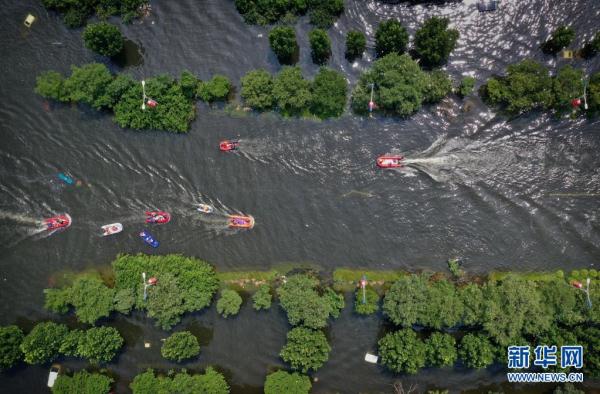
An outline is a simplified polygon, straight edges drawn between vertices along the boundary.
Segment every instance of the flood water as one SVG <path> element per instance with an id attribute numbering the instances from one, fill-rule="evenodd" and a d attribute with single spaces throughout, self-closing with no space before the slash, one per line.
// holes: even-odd
<path id="1" fill-rule="evenodd" d="M 127 72 L 140 79 L 163 73 L 177 75 L 186 68 L 205 80 L 220 72 L 237 83 L 246 72 L 259 67 L 276 73 L 280 67 L 269 49 L 267 28 L 244 25 L 231 0 L 152 1 L 152 14 L 140 23 L 120 26 L 130 41 L 125 61 L 113 63 L 86 50 L 78 30 L 68 30 L 55 13 L 48 13 L 36 0 L 2 1 L 0 7 L 1 84 L 0 129 L 0 325 L 56 317 L 44 312 L 42 289 L 49 286 L 54 272 L 97 267 L 109 263 L 118 252 L 179 253 L 207 259 L 220 270 L 264 269 L 284 263 L 311 263 L 328 272 L 340 266 L 419 270 L 445 270 L 448 256 L 464 256 L 467 270 L 476 274 L 498 269 L 543 270 L 596 266 L 600 252 L 599 204 L 600 198 L 600 121 L 559 119 L 539 112 L 509 120 L 495 113 L 475 97 L 463 101 L 453 96 L 406 119 L 362 118 L 347 114 L 340 119 L 321 122 L 281 118 L 274 114 L 231 115 L 221 107 L 198 104 L 198 115 L 187 135 L 122 130 L 111 121 L 110 116 L 87 107 L 47 102 L 33 92 L 36 74 L 48 69 L 69 73 L 69 65 L 104 61 L 114 72 Z M 479 83 L 525 57 L 532 57 L 554 68 L 566 62 L 542 55 L 538 47 L 559 24 L 572 24 L 578 34 L 572 47 L 579 47 L 600 28 L 599 1 L 504 0 L 496 13 L 478 14 L 474 1 L 430 5 L 388 4 L 373 0 L 345 0 L 346 11 L 329 31 L 332 43 L 331 67 L 344 73 L 352 85 L 371 63 L 376 25 L 383 19 L 398 18 L 412 34 L 426 16 L 447 15 L 461 36 L 446 68 L 455 80 L 471 74 Z M 213 309 L 187 317 L 177 329 L 192 328 L 205 340 L 199 361 L 185 366 L 194 370 L 212 364 L 224 371 L 235 392 L 259 392 L 267 371 L 284 364 L 277 358 L 289 326 L 279 308 L 257 314 L 247 302 L 238 317 L 224 321 Z M 476 389 L 484 392 L 507 378 L 498 371 L 426 370 L 413 377 L 394 376 L 362 361 L 365 351 L 374 351 L 382 320 L 376 317 L 356 318 L 348 307 L 330 327 L 331 360 L 315 374 L 314 392 L 391 392 L 397 379 L 426 388 Z M 167 336 L 141 314 L 113 321 L 128 339 L 126 351 L 108 367 L 122 379 L 117 391 L 126 391 L 127 381 L 148 366 L 167 370 L 176 366 L 160 358 L 160 339 Z M 22 367 L 0 376 L 2 392 L 45 392 L 46 367 Z M 136 235 L 142 228 L 144 210 L 166 209 L 174 215 L 170 224 L 151 228 L 161 245 L 156 251 L 145 247 Z M 350 28 L 368 33 L 369 55 L 351 65 L 344 58 L 344 36 Z M 310 60 L 307 17 L 295 24 L 301 50 L 299 66 L 311 78 L 318 69 Z M 47 236 L 39 232 L 39 219 L 67 211 L 74 221 L 67 231 Z M 382 171 L 375 167 L 375 156 L 390 152 L 406 154 L 411 164 L 407 169 Z M 256 227 L 248 232 L 226 229 L 225 214 L 248 213 L 256 218 Z M 225 155 L 216 148 L 222 138 L 240 138 L 241 152 Z M 115 237 L 100 238 L 100 225 L 122 222 L 126 230 Z M 209 220 L 195 212 L 194 203 L 213 204 L 217 213 Z M 58 182 L 54 174 L 67 171 L 82 184 L 72 187 Z M 572 61 L 588 73 L 600 70 L 599 56 L 590 61 Z M 30 30 L 21 24 L 28 12 L 39 17 Z M 544 388 L 502 387 L 515 392 L 544 392 Z M 143 339 L 155 344 L 150 350 L 143 348 Z M 600 389 L 600 384 L 589 383 L 588 390 Z"/>

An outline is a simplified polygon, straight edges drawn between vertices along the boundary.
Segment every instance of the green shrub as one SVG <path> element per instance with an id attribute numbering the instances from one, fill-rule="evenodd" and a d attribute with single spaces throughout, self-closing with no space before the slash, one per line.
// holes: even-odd
<path id="1" fill-rule="evenodd" d="M 95 327 L 85 331 L 85 335 L 81 335 L 77 348 L 77 355 L 88 360 L 94 364 L 111 361 L 116 355 L 123 345 L 124 341 L 118 331 L 112 327 Z"/>
<path id="2" fill-rule="evenodd" d="M 277 106 L 283 115 L 288 116 L 292 116 L 299 115 L 307 111 L 310 102 L 312 98 L 309 82 L 303 78 L 300 68 L 296 67 L 284 66 L 274 80 L 273 93 Z"/>
<path id="3" fill-rule="evenodd" d="M 396 20 L 390 19 L 380 23 L 376 31 L 375 36 L 376 43 L 375 46 L 377 57 L 382 57 L 388 54 L 395 53 L 399 55 L 403 54 L 406 50 L 408 44 L 409 36 L 405 28 Z"/>
<path id="4" fill-rule="evenodd" d="M 235 0 L 235 5 L 238 11 L 243 16 L 246 23 L 253 24 L 267 25 L 280 21 L 285 23 L 293 20 L 296 16 L 303 15 L 308 12 L 311 23 L 320 28 L 327 28 L 331 26 L 337 16 L 343 12 L 344 7 L 343 0 L 298 0 L 282 1 L 244 0 Z"/>
<path id="5" fill-rule="evenodd" d="M 448 29 L 449 19 L 436 17 L 431 17 L 425 21 L 421 27 L 416 31 L 414 39 L 414 50 L 417 57 L 421 60 L 421 64 L 427 67 L 434 67 L 442 65 L 446 62 L 450 54 L 455 47 L 459 34 L 456 29 Z"/>
<path id="6" fill-rule="evenodd" d="M 129 386 L 134 394 L 154 394 L 158 392 L 163 393 L 196 393 L 219 394 L 228 394 L 230 390 L 228 385 L 223 375 L 216 371 L 212 367 L 208 367 L 204 374 L 200 374 L 190 375 L 185 371 L 167 376 L 155 376 L 154 371 L 150 369 L 143 373 L 136 375 Z"/>
<path id="7" fill-rule="evenodd" d="M 135 302 L 134 293 L 132 289 L 121 289 L 116 292 L 114 299 L 114 304 L 113 308 L 118 312 L 124 314 L 129 314 Z"/>
<path id="8" fill-rule="evenodd" d="M 551 38 L 544 42 L 541 46 L 542 51 L 547 54 L 556 54 L 562 49 L 568 46 L 572 41 L 575 37 L 575 32 L 572 28 L 564 26 L 560 26 L 553 32 Z"/>
<path id="9" fill-rule="evenodd" d="M 72 66 L 72 72 L 70 77 L 65 80 L 64 85 L 64 90 L 67 94 L 68 100 L 87 104 L 96 109 L 104 108 L 106 102 L 105 93 L 107 86 L 112 82 L 113 78 L 109 70 L 104 64 L 94 63 L 90 63 L 80 67 Z M 138 97 L 138 109 L 139 107 L 139 96 Z"/>
<path id="10" fill-rule="evenodd" d="M 366 40 L 365 36 L 362 32 L 356 31 L 349 31 L 346 36 L 346 45 L 345 56 L 349 61 L 353 61 L 354 59 L 362 57 L 363 54 L 366 48 Z"/>
<path id="11" fill-rule="evenodd" d="M 124 43 L 124 39 L 119 28 L 116 26 L 106 22 L 101 22 L 87 25 L 82 34 L 85 45 L 87 48 L 103 56 L 114 56 L 122 50 Z"/>
<path id="12" fill-rule="evenodd" d="M 52 361 L 56 358 L 63 339 L 69 331 L 65 325 L 52 322 L 44 322 L 36 325 L 33 329 L 23 340 L 20 347 L 24 355 L 25 362 L 32 364 L 44 364 Z"/>
<path id="13" fill-rule="evenodd" d="M 309 41 L 311 49 L 311 56 L 314 64 L 322 64 L 326 63 L 331 53 L 331 41 L 327 34 L 326 30 L 320 29 L 315 29 L 309 32 Z"/>
<path id="14" fill-rule="evenodd" d="M 202 100 L 206 102 L 225 101 L 228 97 L 232 89 L 232 85 L 228 78 L 224 76 L 220 75 L 215 75 L 210 81 L 202 82 L 198 84 L 197 96 Z"/>
<path id="15" fill-rule="evenodd" d="M 440 101 L 452 91 L 452 82 L 449 77 L 448 74 L 443 71 L 439 70 L 435 70 L 428 74 L 429 80 L 424 91 L 424 102 L 431 103 L 436 103 Z"/>
<path id="16" fill-rule="evenodd" d="M 169 360 L 180 362 L 185 359 L 193 358 L 199 355 L 200 351 L 200 346 L 196 337 L 188 331 L 181 332 L 178 332 L 173 334 L 166 339 L 161 348 L 161 353 L 163 357 Z"/>
<path id="17" fill-rule="evenodd" d="M 460 97 L 463 98 L 469 96 L 472 92 L 474 88 L 475 84 L 475 78 L 468 76 L 462 79 L 457 92 Z"/>
<path id="18" fill-rule="evenodd" d="M 600 53 L 600 32 L 597 32 L 591 40 L 585 44 L 581 51 L 582 56 L 586 59 L 590 59 L 595 56 L 599 51 Z"/>
<path id="19" fill-rule="evenodd" d="M 9 369 L 23 358 L 23 353 L 21 350 L 20 346 L 25 336 L 19 327 L 12 325 L 0 327 L 0 372 Z"/>
<path id="20" fill-rule="evenodd" d="M 195 98 L 198 87 L 200 82 L 197 77 L 188 70 L 184 70 L 181 74 L 180 79 L 180 84 L 182 92 L 186 98 L 191 100 Z"/>
<path id="21" fill-rule="evenodd" d="M 271 48 L 276 55 L 280 64 L 291 64 L 295 55 L 298 50 L 298 46 L 294 29 L 287 26 L 279 26 L 272 29 L 269 34 L 269 40 Z"/>
<path id="22" fill-rule="evenodd" d="M 253 300 L 253 307 L 255 310 L 268 309 L 271 307 L 272 300 L 272 296 L 270 291 L 270 287 L 268 284 L 264 284 L 259 286 L 252 298 Z"/>
<path id="23" fill-rule="evenodd" d="M 63 76 L 59 73 L 54 71 L 45 71 L 36 78 L 36 83 L 35 92 L 43 97 L 61 101 L 68 101 L 69 98 L 64 86 L 65 80 Z"/>
<path id="24" fill-rule="evenodd" d="M 69 291 L 69 302 L 75 309 L 75 313 L 79 321 L 84 323 L 93 324 L 99 319 L 104 317 L 108 317 L 114 308 L 114 302 L 115 290 L 107 287 L 99 278 L 91 276 L 84 276 L 77 279 L 73 284 Z"/>
<path id="25" fill-rule="evenodd" d="M 465 365 L 469 368 L 484 368 L 492 364 L 494 360 L 494 350 L 493 346 L 485 336 L 478 334 L 467 334 L 462 339 L 459 347 L 458 354 Z"/>
<path id="26" fill-rule="evenodd" d="M 312 91 L 310 108 L 312 113 L 322 119 L 333 117 L 338 117 L 343 113 L 347 98 L 347 82 L 343 75 L 338 72 L 328 68 L 322 67 L 315 77 L 312 86 Z"/>
<path id="27" fill-rule="evenodd" d="M 366 315 L 376 313 L 379 309 L 379 296 L 376 291 L 370 287 L 366 287 L 364 292 L 365 294 L 365 301 L 363 304 L 363 290 L 360 288 L 356 290 L 355 295 L 355 299 L 354 308 L 355 312 L 362 315 Z"/>
<path id="28" fill-rule="evenodd" d="M 557 74 L 553 79 L 552 89 L 553 95 L 553 102 L 552 107 L 560 114 L 571 112 L 572 108 L 571 101 L 575 98 L 582 96 L 584 90 L 583 79 L 584 75 L 582 70 L 576 69 L 569 65 L 567 65 L 560 68 Z"/>
<path id="29" fill-rule="evenodd" d="M 325 29 L 332 26 L 336 17 L 342 13 L 344 9 L 344 4 L 343 0 L 308 0 L 309 8 L 309 12 L 310 22 L 317 27 Z"/>
<path id="30" fill-rule="evenodd" d="M 267 375 L 264 387 L 264 394 L 308 394 L 310 391 L 312 386 L 310 380 L 306 375 L 302 375 L 296 372 L 292 373 L 280 370 Z"/>
<path id="31" fill-rule="evenodd" d="M 218 313 L 225 317 L 237 315 L 240 309 L 242 303 L 242 299 L 240 295 L 234 290 L 229 289 L 225 289 L 221 291 L 221 296 L 217 302 L 216 308 Z"/>
<path id="32" fill-rule="evenodd" d="M 306 373 L 310 370 L 316 371 L 328 360 L 331 349 L 324 334 L 320 331 L 309 329 L 302 327 L 296 327 L 289 331 L 287 335 L 287 342 L 281 351 L 280 355 L 284 361 L 290 364 L 293 369 Z"/>
<path id="33" fill-rule="evenodd" d="M 293 325 L 303 325 L 310 328 L 322 328 L 327 325 L 327 321 L 332 312 L 332 305 L 326 297 L 323 297 L 317 292 L 318 280 L 306 275 L 296 274 L 287 278 L 286 282 L 277 289 L 277 292 L 281 307 L 286 311 L 289 323 Z"/>
<path id="34" fill-rule="evenodd" d="M 84 370 L 74 373 L 72 377 L 65 374 L 59 374 L 51 390 L 53 394 L 75 394 L 79 393 L 96 394 L 109 394 L 113 380 L 113 379 L 105 375 L 97 373 L 90 373 Z"/>
<path id="35" fill-rule="evenodd" d="M 587 325 L 575 327 L 574 333 L 578 339 L 576 343 L 582 345 L 584 349 L 584 359 L 583 372 L 587 375 L 594 377 L 600 377 L 600 328 Z"/>
<path id="36" fill-rule="evenodd" d="M 425 344 L 420 340 L 412 329 L 403 329 L 386 335 L 378 341 L 378 346 L 382 364 L 392 371 L 398 373 L 403 372 L 411 374 L 417 373 L 419 369 L 425 366 Z"/>
<path id="37" fill-rule="evenodd" d="M 479 325 L 483 322 L 484 304 L 483 293 L 481 287 L 476 284 L 469 284 L 462 288 L 457 292 L 463 306 L 463 314 L 461 319 L 464 325 L 473 326 Z"/>
<path id="38" fill-rule="evenodd" d="M 456 341 L 451 335 L 443 333 L 435 332 L 426 340 L 425 339 L 426 361 L 427 365 L 437 367 L 443 367 L 452 366 L 456 362 L 457 356 Z"/>
<path id="39" fill-rule="evenodd" d="M 241 96 L 247 105 L 256 110 L 262 111 L 271 109 L 274 106 L 275 102 L 273 94 L 273 78 L 267 71 L 261 69 L 248 72 L 241 80 Z"/>

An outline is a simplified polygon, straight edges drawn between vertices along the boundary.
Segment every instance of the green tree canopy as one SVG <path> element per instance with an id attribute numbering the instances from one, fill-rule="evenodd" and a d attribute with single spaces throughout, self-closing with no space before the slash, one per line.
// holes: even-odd
<path id="1" fill-rule="evenodd" d="M 425 345 L 422 340 L 420 340 L 412 329 L 403 329 L 386 335 L 378 341 L 378 346 L 382 364 L 392 371 L 398 373 L 403 372 L 411 374 L 417 373 L 420 368 L 424 367 L 426 358 Z"/>
<path id="2" fill-rule="evenodd" d="M 406 50 L 409 40 L 409 36 L 406 30 L 399 21 L 391 19 L 380 23 L 376 31 L 375 38 L 376 42 L 375 46 L 377 57 L 382 57 L 388 54 L 395 53 L 399 55 L 403 54 Z"/>
<path id="3" fill-rule="evenodd" d="M 101 0 L 42 0 L 42 3 L 46 8 L 58 11 L 64 15 L 64 21 L 67 26 L 71 28 L 82 27 L 86 22 L 95 12 L 100 19 L 105 19 L 114 15 L 121 15 L 124 22 L 128 22 L 140 16 L 139 7 L 147 3 L 147 0 L 127 0 L 123 1 Z"/>
<path id="4" fill-rule="evenodd" d="M 457 357 L 456 340 L 450 335 L 445 333 L 433 332 L 429 338 L 425 340 L 425 347 L 426 361 L 427 365 L 437 367 L 446 367 L 453 366 L 456 361 Z"/>
<path id="5" fill-rule="evenodd" d="M 435 70 L 428 74 L 428 81 L 425 88 L 424 93 L 424 102 L 431 103 L 436 103 L 440 101 L 452 91 L 452 82 L 449 77 L 448 74 L 441 70 Z"/>
<path id="6" fill-rule="evenodd" d="M 456 29 L 448 29 L 449 19 L 437 17 L 431 17 L 425 21 L 421 27 L 416 32 L 414 40 L 414 48 L 416 56 L 420 59 L 423 65 L 429 67 L 434 67 L 442 65 L 446 62 L 450 54 L 455 47 L 459 34 Z"/>
<path id="7" fill-rule="evenodd" d="M 59 73 L 55 71 L 47 71 L 40 74 L 36 79 L 36 83 L 35 92 L 43 97 L 61 101 L 68 101 L 69 97 L 64 85 L 65 81 L 64 77 Z"/>
<path id="8" fill-rule="evenodd" d="M 247 105 L 256 110 L 262 111 L 271 109 L 274 106 L 275 102 L 273 94 L 273 79 L 270 73 L 262 69 L 249 71 L 241 80 L 241 96 Z"/>
<path id="9" fill-rule="evenodd" d="M 363 290 L 359 288 L 355 291 L 355 299 L 354 308 L 355 312 L 362 315 L 366 315 L 376 313 L 379 309 L 379 295 L 375 290 L 370 287 L 366 287 L 365 292 L 365 301 L 363 304 Z"/>
<path id="10" fill-rule="evenodd" d="M 345 56 L 349 61 L 353 61 L 354 59 L 362 57 L 363 54 L 366 48 L 366 40 L 365 36 L 362 32 L 356 31 L 349 31 L 346 36 L 346 45 Z"/>
<path id="11" fill-rule="evenodd" d="M 583 79 L 584 75 L 582 70 L 573 68 L 571 65 L 567 65 L 560 68 L 557 74 L 553 79 L 552 89 L 553 93 L 553 103 L 552 107 L 560 114 L 572 111 L 571 101 L 576 98 L 582 97 L 584 90 Z"/>
<path id="12" fill-rule="evenodd" d="M 180 85 L 183 93 L 185 97 L 191 100 L 195 98 L 200 81 L 194 74 L 187 70 L 185 70 L 181 73 L 180 80 Z"/>
<path id="13" fill-rule="evenodd" d="M 24 339 L 24 335 L 20 328 L 14 325 L 0 326 L 0 372 L 9 369 L 22 359 L 23 355 L 20 346 Z"/>
<path id="14" fill-rule="evenodd" d="M 69 100 L 73 102 L 79 102 L 91 105 L 94 109 L 99 109 L 105 106 L 104 94 L 107 87 L 113 79 L 112 75 L 108 69 L 104 64 L 94 63 L 90 63 L 80 67 L 72 66 L 72 73 L 70 77 L 66 79 L 63 86 Z"/>
<path id="15" fill-rule="evenodd" d="M 289 331 L 287 335 L 287 343 L 281 350 L 280 355 L 284 361 L 290 364 L 293 369 L 306 373 L 310 370 L 316 371 L 328 360 L 331 349 L 323 332 L 302 327 L 296 327 Z"/>
<path id="16" fill-rule="evenodd" d="M 336 19 L 344 10 L 344 0 L 308 0 L 310 22 L 317 27 L 324 29 L 331 27 Z M 292 0 L 292 3 L 302 2 L 302 0 Z"/>
<path id="17" fill-rule="evenodd" d="M 331 41 L 325 30 L 321 29 L 315 29 L 309 32 L 309 39 L 311 50 L 311 56 L 314 64 L 322 64 L 326 63 L 331 53 Z"/>
<path id="18" fill-rule="evenodd" d="M 268 284 L 264 284 L 259 286 L 257 290 L 252 297 L 253 301 L 253 307 L 255 310 L 268 309 L 271 307 L 272 300 L 271 289 Z"/>
<path id="19" fill-rule="evenodd" d="M 293 59 L 298 50 L 298 46 L 294 29 L 288 26 L 279 26 L 272 29 L 269 34 L 269 40 L 271 48 L 276 55 L 281 64 L 293 64 Z"/>
<path id="20" fill-rule="evenodd" d="M 478 334 L 467 334 L 462 339 L 460 344 L 458 353 L 464 364 L 469 368 L 484 368 L 492 364 L 494 360 L 494 350 L 493 346 L 487 338 L 488 337 Z"/>
<path id="21" fill-rule="evenodd" d="M 296 274 L 287 278 L 286 282 L 277 289 L 277 292 L 281 306 L 286 312 L 288 317 L 288 321 L 293 325 L 303 325 L 310 328 L 322 328 L 327 325 L 327 321 L 332 311 L 332 306 L 328 300 L 320 295 L 317 291 L 317 287 L 319 283 L 317 279 L 301 274 Z"/>
<path id="22" fill-rule="evenodd" d="M 474 326 L 481 325 L 483 321 L 484 303 L 482 290 L 480 286 L 472 283 L 467 285 L 459 290 L 458 294 L 463 305 L 463 315 L 461 319 L 464 325 Z"/>
<path id="23" fill-rule="evenodd" d="M 234 290 L 230 289 L 225 289 L 221 291 L 221 296 L 217 302 L 216 309 L 217 307 L 217 312 L 226 318 L 231 316 L 237 315 L 240 309 L 242 303 L 242 299 L 240 295 Z"/>
<path id="24" fill-rule="evenodd" d="M 53 394 L 77 394 L 81 393 L 92 394 L 109 394 L 113 380 L 113 379 L 105 375 L 97 373 L 90 373 L 84 370 L 74 373 L 72 377 L 65 374 L 59 374 L 51 390 Z"/>
<path id="25" fill-rule="evenodd" d="M 592 39 L 585 44 L 581 51 L 582 56 L 586 59 L 589 59 L 593 57 L 599 52 L 600 52 L 600 32 L 597 32 Z"/>
<path id="26" fill-rule="evenodd" d="M 21 344 L 20 347 L 24 355 L 24 360 L 30 364 L 42 364 L 53 361 L 56 358 L 63 339 L 68 334 L 68 329 L 65 325 L 52 322 L 44 322 L 36 325 L 29 334 L 26 335 Z"/>
<path id="27" fill-rule="evenodd" d="M 168 337 L 163 344 L 161 348 L 161 353 L 164 358 L 174 361 L 180 362 L 183 360 L 193 358 L 199 355 L 200 351 L 200 346 L 196 337 L 188 331 L 184 331 L 180 332 L 177 332 Z"/>
<path id="28" fill-rule="evenodd" d="M 90 275 L 86 275 L 76 279 L 72 286 L 68 291 L 69 304 L 73 305 L 75 309 L 75 313 L 79 321 L 90 324 L 94 324 L 98 319 L 109 316 L 114 307 L 114 298 L 115 294 L 114 290 L 109 288 L 97 277 Z"/>
<path id="29" fill-rule="evenodd" d="M 76 355 L 86 359 L 94 364 L 112 361 L 123 345 L 124 341 L 117 329 L 113 327 L 95 327 L 85 331 L 84 335 L 80 335 L 77 346 Z"/>
<path id="30" fill-rule="evenodd" d="M 323 119 L 333 117 L 338 117 L 343 113 L 347 98 L 347 82 L 343 75 L 338 72 L 328 68 L 322 67 L 316 75 L 312 84 L 312 92 L 310 108 L 312 113 Z"/>
<path id="31" fill-rule="evenodd" d="M 294 372 L 292 373 L 280 370 L 267 375 L 264 387 L 264 394 L 308 394 L 310 391 L 312 386 L 309 378 L 305 375 Z"/>
<path id="32" fill-rule="evenodd" d="M 198 84 L 197 96 L 202 100 L 207 102 L 222 101 L 226 100 L 230 93 L 232 88 L 232 85 L 230 81 L 227 77 L 220 75 L 214 75 L 210 81 L 202 82 Z"/>
<path id="33" fill-rule="evenodd" d="M 541 45 L 542 51 L 547 54 L 556 54 L 562 49 L 568 46 L 572 41 L 575 37 L 575 31 L 570 27 L 564 26 L 560 26 L 554 31 L 549 39 Z"/>
<path id="34" fill-rule="evenodd" d="M 600 72 L 597 72 L 590 77 L 587 94 L 588 94 L 588 100 L 589 110 L 592 115 L 600 115 Z"/>
<path id="35" fill-rule="evenodd" d="M 468 76 L 462 79 L 459 86 L 457 91 L 458 95 L 462 98 L 469 96 L 472 92 L 474 88 L 475 84 L 475 78 Z"/>
<path id="36" fill-rule="evenodd" d="M 105 22 L 96 23 L 87 25 L 82 34 L 85 45 L 87 48 L 103 56 L 114 56 L 122 50 L 124 43 L 124 39 L 119 28 L 112 24 Z"/>
<path id="37" fill-rule="evenodd" d="M 169 393 L 188 394 L 202 393 L 211 394 L 228 394 L 230 390 L 228 385 L 223 375 L 216 371 L 212 367 L 208 367 L 204 374 L 199 374 L 191 375 L 186 372 L 175 373 L 172 377 L 166 376 L 156 376 L 153 370 L 149 368 L 146 372 L 136 375 L 129 386 L 134 394 L 165 394 Z"/>
<path id="38" fill-rule="evenodd" d="M 273 94 L 278 107 L 283 115 L 290 116 L 299 115 L 307 111 L 311 99 L 310 82 L 304 79 L 299 67 L 294 67 L 284 66 L 275 79 L 273 89 Z"/>

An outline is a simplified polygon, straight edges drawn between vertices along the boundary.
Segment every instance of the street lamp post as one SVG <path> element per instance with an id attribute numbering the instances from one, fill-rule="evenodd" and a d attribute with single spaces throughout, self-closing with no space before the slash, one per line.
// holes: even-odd
<path id="1" fill-rule="evenodd" d="M 145 80 L 142 80 L 141 82 L 143 90 L 143 92 L 142 107 L 141 105 L 142 110 L 145 110 L 146 106 L 146 102 L 145 85 Z"/>
<path id="2" fill-rule="evenodd" d="M 147 298 L 147 289 L 148 285 L 146 281 L 146 274 L 144 271 L 142 274 L 144 288 L 144 292 L 143 299 L 145 302 Z"/>
<path id="3" fill-rule="evenodd" d="M 587 110 L 588 108 L 586 93 L 587 83 L 588 82 L 587 79 L 584 79 L 584 91 L 583 95 L 584 103 L 584 109 Z M 589 281 L 589 278 L 588 279 Z"/>
<path id="4" fill-rule="evenodd" d="M 586 294 L 586 302 L 587 306 L 591 309 L 592 307 L 592 303 L 589 292 L 589 288 L 591 280 L 589 277 L 586 280 L 586 288 L 584 289 L 582 283 L 578 281 L 574 281 L 572 284 L 574 287 L 582 291 Z"/>

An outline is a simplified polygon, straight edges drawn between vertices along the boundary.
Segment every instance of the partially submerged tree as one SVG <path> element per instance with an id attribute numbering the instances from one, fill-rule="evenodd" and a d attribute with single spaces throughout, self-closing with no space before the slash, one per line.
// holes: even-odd
<path id="1" fill-rule="evenodd" d="M 84 41 L 86 47 L 91 50 L 101 55 L 111 57 L 121 52 L 124 44 L 124 39 L 119 28 L 112 24 L 105 22 L 96 23 L 87 25 L 82 34 Z"/>
<path id="2" fill-rule="evenodd" d="M 312 386 L 310 380 L 307 375 L 302 375 L 296 372 L 292 373 L 280 370 L 267 375 L 264 387 L 264 394 L 308 394 Z"/>
<path id="3" fill-rule="evenodd" d="M 221 291 L 221 296 L 217 302 L 216 309 L 217 307 L 217 312 L 226 318 L 231 316 L 237 315 L 240 309 L 242 303 L 242 299 L 240 295 L 234 290 L 230 289 L 225 289 Z"/>
<path id="4" fill-rule="evenodd" d="M 309 39 L 311 50 L 311 56 L 314 63 L 320 65 L 326 63 L 331 53 L 331 41 L 328 36 L 326 31 L 322 29 L 315 29 L 309 32 Z"/>
<path id="5" fill-rule="evenodd" d="M 0 326 L 0 372 L 9 369 L 23 358 L 23 353 L 21 350 L 20 346 L 24 339 L 24 335 L 20 328 L 14 325 Z"/>
<path id="6" fill-rule="evenodd" d="M 431 17 L 425 21 L 421 27 L 416 32 L 414 40 L 414 50 L 417 57 L 421 60 L 421 64 L 427 67 L 435 67 L 443 65 L 447 60 L 450 54 L 454 49 L 459 36 L 457 29 L 448 29 L 449 19 L 437 17 Z"/>
<path id="7" fill-rule="evenodd" d="M 409 40 L 409 36 L 406 30 L 399 21 L 391 19 L 380 23 L 375 34 L 376 45 L 375 46 L 377 57 L 382 57 L 390 53 L 403 54 L 406 50 Z"/>
<path id="8" fill-rule="evenodd" d="M 271 48 L 276 55 L 280 64 L 292 64 L 295 56 L 298 50 L 298 46 L 294 29 L 287 26 L 279 26 L 272 29 L 269 34 L 269 40 Z"/>
<path id="9" fill-rule="evenodd" d="M 345 55 L 348 60 L 351 61 L 362 56 L 366 48 L 366 40 L 365 36 L 362 32 L 356 31 L 349 31 L 346 36 L 346 46 Z"/>
<path id="10" fill-rule="evenodd" d="M 168 337 L 163 344 L 161 348 L 161 353 L 163 357 L 169 360 L 180 362 L 183 360 L 193 358 L 199 355 L 200 351 L 200 346 L 196 337 L 188 331 L 184 331 L 180 332 L 177 332 Z"/>
<path id="11" fill-rule="evenodd" d="M 556 54 L 562 49 L 568 46 L 572 41 L 575 37 L 575 31 L 571 27 L 565 26 L 560 26 L 553 32 L 550 38 L 541 45 L 542 51 L 547 54 Z"/>
<path id="12" fill-rule="evenodd" d="M 316 371 L 328 360 L 331 349 L 324 334 L 320 331 L 310 329 L 302 327 L 296 327 L 287 333 L 287 342 L 279 354 L 283 360 L 290 364 L 292 368 L 306 373 L 310 370 Z"/>

